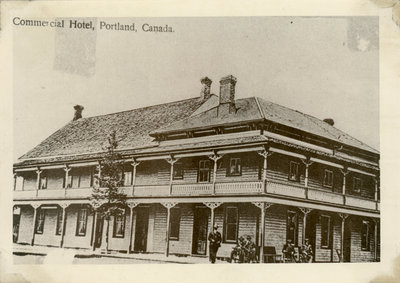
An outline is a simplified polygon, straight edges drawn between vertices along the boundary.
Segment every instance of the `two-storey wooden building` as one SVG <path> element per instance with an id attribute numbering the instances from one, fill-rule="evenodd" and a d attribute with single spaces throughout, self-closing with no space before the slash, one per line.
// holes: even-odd
<path id="1" fill-rule="evenodd" d="M 211 80 L 203 77 L 200 97 L 101 116 L 80 118 L 81 107 L 76 107 L 77 112 L 73 120 L 22 157 L 14 166 L 14 204 L 19 211 L 18 243 L 92 249 L 101 248 L 105 236 L 104 221 L 89 209 L 89 199 L 96 174 L 101 174 L 101 161 L 109 132 L 115 130 L 119 141 L 118 150 L 126 161 L 123 191 L 129 196 L 125 216 L 114 217 L 111 221 L 109 248 L 116 251 L 196 255 L 207 255 L 207 234 L 215 222 L 221 227 L 223 242 L 217 256 L 227 258 L 240 236 L 250 235 L 259 247 L 274 247 L 279 254 L 287 238 L 300 247 L 305 238 L 309 238 L 314 247 L 315 262 L 358 262 L 379 260 L 380 234 L 379 152 L 335 128 L 331 119 L 321 120 L 256 97 L 235 99 L 236 77 L 228 76 L 221 79 L 219 97 L 210 93 Z"/>

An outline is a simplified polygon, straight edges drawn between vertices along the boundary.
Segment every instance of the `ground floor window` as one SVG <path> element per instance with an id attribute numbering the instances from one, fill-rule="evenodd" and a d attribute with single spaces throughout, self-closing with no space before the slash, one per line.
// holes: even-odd
<path id="1" fill-rule="evenodd" d="M 322 215 L 321 218 L 321 248 L 329 248 L 330 246 L 330 238 L 331 224 L 331 220 L 330 216 Z"/>
<path id="2" fill-rule="evenodd" d="M 87 218 L 88 210 L 85 208 L 83 208 L 78 210 L 77 224 L 76 235 L 79 236 L 85 236 L 86 234 L 87 222 Z"/>
<path id="3" fill-rule="evenodd" d="M 121 214 L 119 215 L 115 215 L 114 218 L 113 233 L 113 237 L 120 238 L 124 238 L 125 226 L 126 219 L 125 214 Z"/>
<path id="4" fill-rule="evenodd" d="M 238 229 L 239 220 L 238 213 L 238 208 L 236 207 L 229 206 L 225 208 L 225 212 L 224 235 L 224 241 L 227 242 L 235 242 L 237 241 Z"/>
<path id="5" fill-rule="evenodd" d="M 288 211 L 287 214 L 287 227 L 286 240 L 288 240 L 290 239 L 294 245 L 297 245 L 297 234 L 298 224 L 297 217 L 297 213 L 293 211 Z"/>
<path id="6" fill-rule="evenodd" d="M 62 231 L 62 225 L 63 211 L 62 209 L 58 209 L 57 214 L 56 232 L 56 235 L 61 235 Z"/>
<path id="7" fill-rule="evenodd" d="M 171 208 L 170 213 L 170 232 L 169 239 L 172 240 L 179 240 L 180 222 L 181 215 L 180 210 L 179 208 Z"/>
<path id="8" fill-rule="evenodd" d="M 369 251 L 370 247 L 370 222 L 368 221 L 363 220 L 362 222 L 361 235 L 361 249 L 365 251 Z"/>
<path id="9" fill-rule="evenodd" d="M 45 214 L 45 210 L 43 210 L 39 208 L 37 214 L 35 229 L 35 233 L 38 234 L 43 234 L 44 228 Z"/>

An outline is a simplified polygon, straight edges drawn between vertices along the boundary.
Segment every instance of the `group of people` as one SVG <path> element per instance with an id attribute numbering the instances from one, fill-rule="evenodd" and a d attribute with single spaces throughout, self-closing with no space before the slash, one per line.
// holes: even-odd
<path id="1" fill-rule="evenodd" d="M 306 238 L 304 244 L 300 247 L 299 252 L 299 261 L 308 263 L 312 262 L 313 258 L 313 253 L 312 246 L 308 238 Z M 296 253 L 294 244 L 293 244 L 291 239 L 288 239 L 286 243 L 283 247 L 282 251 L 285 263 L 286 261 L 293 262 L 299 262 L 296 258 Z"/>
<path id="2" fill-rule="evenodd" d="M 230 258 L 230 262 L 247 263 L 251 263 L 256 262 L 256 246 L 249 235 L 245 238 L 240 236 L 238 243 L 232 250 Z M 209 259 L 211 263 L 215 263 L 218 249 L 221 245 L 222 237 L 218 229 L 219 228 L 217 224 L 215 224 L 212 232 L 208 235 L 209 245 Z M 305 262 L 310 263 L 313 259 L 313 250 L 311 245 L 309 239 L 306 238 L 303 245 L 299 249 L 299 258 L 300 262 Z M 296 254 L 295 247 L 291 239 L 288 239 L 282 250 L 284 261 L 295 262 L 299 262 L 296 258 Z"/>

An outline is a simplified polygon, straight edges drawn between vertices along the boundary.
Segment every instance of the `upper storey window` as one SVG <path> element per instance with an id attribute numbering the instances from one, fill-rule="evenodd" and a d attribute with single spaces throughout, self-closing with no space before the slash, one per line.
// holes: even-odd
<path id="1" fill-rule="evenodd" d="M 326 169 L 325 168 L 324 175 L 324 180 L 323 182 L 324 186 L 332 188 L 333 184 L 333 171 Z"/>
<path id="2" fill-rule="evenodd" d="M 299 163 L 292 161 L 290 161 L 289 176 L 289 180 L 298 182 L 299 180 Z"/>
<path id="3" fill-rule="evenodd" d="M 198 180 L 198 182 L 209 182 L 210 180 L 210 160 L 200 160 L 199 163 Z"/>
<path id="4" fill-rule="evenodd" d="M 352 189 L 354 193 L 360 193 L 361 191 L 362 183 L 362 179 L 358 177 L 353 177 L 353 185 Z"/>
<path id="5" fill-rule="evenodd" d="M 183 179 L 184 172 L 183 165 L 181 162 L 177 162 L 174 164 L 173 171 L 173 180 L 179 180 Z"/>
<path id="6" fill-rule="evenodd" d="M 227 175 L 230 176 L 239 176 L 242 174 L 241 159 L 239 158 L 230 158 L 230 161 L 229 166 L 227 171 Z"/>

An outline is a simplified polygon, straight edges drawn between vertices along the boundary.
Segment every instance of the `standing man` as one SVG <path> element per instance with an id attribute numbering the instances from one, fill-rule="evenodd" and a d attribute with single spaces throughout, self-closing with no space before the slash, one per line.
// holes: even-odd
<path id="1" fill-rule="evenodd" d="M 210 232 L 208 239 L 210 241 L 209 248 L 209 259 L 211 263 L 215 263 L 218 249 L 221 245 L 221 235 L 218 231 L 218 226 L 216 223 L 213 228 L 213 232 Z"/>

